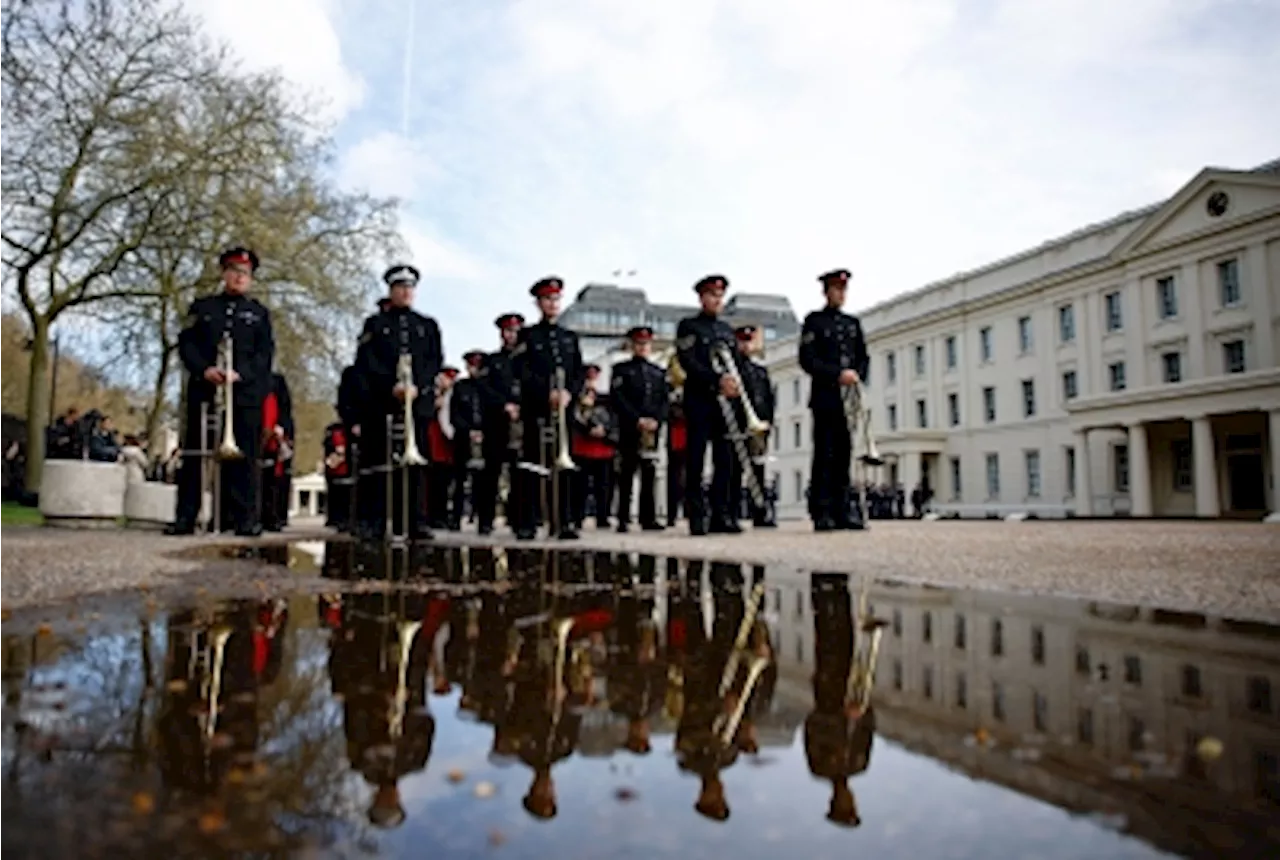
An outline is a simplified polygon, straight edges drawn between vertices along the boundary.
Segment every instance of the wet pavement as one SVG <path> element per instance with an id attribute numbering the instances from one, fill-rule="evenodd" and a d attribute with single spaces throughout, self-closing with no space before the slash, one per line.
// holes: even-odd
<path id="1" fill-rule="evenodd" d="M 408 551 L 319 542 L 259 550 L 212 545 L 191 548 L 185 558 L 208 566 L 259 565 L 261 574 L 233 600 L 220 593 L 114 595 L 55 612 L 20 609 L 4 623 L 3 850 L 15 857 L 377 856 L 398 857 L 844 857 L 869 852 L 881 857 L 1259 857 L 1280 855 L 1280 626 L 1157 607 L 960 590 L 727 562 L 679 560 L 623 553 L 427 546 Z"/>

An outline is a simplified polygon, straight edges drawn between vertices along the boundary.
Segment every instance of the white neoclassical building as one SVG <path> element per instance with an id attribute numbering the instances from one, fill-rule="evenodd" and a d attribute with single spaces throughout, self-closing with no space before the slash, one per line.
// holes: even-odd
<path id="1" fill-rule="evenodd" d="M 982 268 L 901 295 L 860 312 L 873 360 L 867 389 L 879 448 L 889 461 L 882 477 L 910 489 L 928 475 L 936 511 L 964 516 L 995 516 L 1018 512 L 1047 516 L 1178 516 L 1259 518 L 1280 509 L 1280 160 L 1246 171 L 1206 168 L 1164 203 L 1102 222 Z M 811 423 L 807 410 L 808 380 L 798 367 L 795 337 L 772 344 L 768 363 L 780 397 L 771 471 L 781 480 L 780 515 L 803 518 L 809 472 Z"/>

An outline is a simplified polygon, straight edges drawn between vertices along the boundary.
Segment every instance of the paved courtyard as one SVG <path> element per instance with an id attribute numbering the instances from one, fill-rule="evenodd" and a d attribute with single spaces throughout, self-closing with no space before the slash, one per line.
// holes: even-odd
<path id="1" fill-rule="evenodd" d="M 1007 522 L 892 521 L 875 523 L 870 532 L 814 534 L 807 523 L 784 523 L 778 530 L 749 530 L 738 536 L 689 537 L 683 527 L 657 534 L 635 532 L 625 536 L 588 526 L 576 544 L 538 541 L 530 545 L 626 551 L 745 562 L 798 570 L 830 570 L 956 586 L 1039 592 L 1202 610 L 1215 614 L 1280 622 L 1280 526 L 1254 523 L 1125 521 Z M 222 574 L 204 574 L 206 562 L 171 557 L 176 551 L 201 544 L 243 542 L 202 537 L 177 539 L 144 532 L 118 531 L 81 532 L 6 528 L 3 535 L 3 604 L 6 610 L 64 600 L 80 595 L 144 587 L 231 587 L 233 582 Z M 275 540 L 324 540 L 329 534 L 317 526 L 299 522 Z M 465 532 L 442 535 L 441 542 L 515 545 L 503 532 L 496 541 Z M 251 573 L 248 580 L 261 585 L 261 573 Z"/>

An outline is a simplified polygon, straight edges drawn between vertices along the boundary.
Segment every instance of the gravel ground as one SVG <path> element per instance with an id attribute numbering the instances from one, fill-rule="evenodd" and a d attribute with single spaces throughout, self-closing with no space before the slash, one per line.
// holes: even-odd
<path id="1" fill-rule="evenodd" d="M 806 570 L 829 570 L 953 586 L 1018 591 L 1134 602 L 1280 623 L 1280 526 L 1254 523 L 1129 521 L 1025 522 L 878 521 L 869 532 L 814 534 L 806 523 L 785 523 L 777 530 L 746 531 L 743 535 L 691 538 L 682 526 L 664 533 L 619 534 L 587 527 L 581 540 L 571 544 L 541 541 L 526 545 L 626 551 L 728 560 Z M 6 528 L 3 532 L 3 607 L 9 611 L 64 602 L 85 596 L 143 590 L 234 594 L 283 587 L 318 591 L 321 581 L 300 572 L 218 557 L 192 557 L 203 546 L 265 543 L 201 537 L 176 539 L 145 532 Z M 325 538 L 320 528 L 293 527 L 275 541 Z M 466 532 L 443 537 L 441 543 L 491 544 L 496 542 Z M 514 545 L 505 535 L 495 543 Z"/>

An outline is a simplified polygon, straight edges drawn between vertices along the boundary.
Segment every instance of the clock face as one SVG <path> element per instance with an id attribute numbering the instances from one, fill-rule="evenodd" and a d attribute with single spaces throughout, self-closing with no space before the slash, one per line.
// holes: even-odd
<path id="1" fill-rule="evenodd" d="M 1230 201 L 1229 196 L 1223 191 L 1216 191 L 1208 197 L 1206 204 L 1206 208 L 1209 215 L 1213 217 L 1219 217 L 1226 213 L 1228 209 Z"/>

